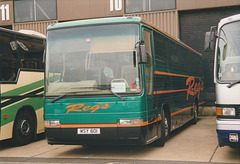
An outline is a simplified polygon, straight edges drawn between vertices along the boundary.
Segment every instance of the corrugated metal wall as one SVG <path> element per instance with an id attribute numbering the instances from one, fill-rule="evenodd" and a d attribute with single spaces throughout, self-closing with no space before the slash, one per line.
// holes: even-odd
<path id="1" fill-rule="evenodd" d="M 179 24 L 178 13 L 175 9 L 171 11 L 152 12 L 142 13 L 127 14 L 124 16 L 139 16 L 153 24 L 160 29 L 166 32 L 176 38 L 179 38 Z M 58 22 L 56 20 L 54 21 L 47 21 L 37 22 L 23 23 L 19 23 L 13 24 L 13 30 L 17 31 L 22 29 L 27 30 L 33 30 L 41 33 L 45 35 L 46 35 L 46 30 L 49 25 L 53 23 L 54 23 Z"/>
<path id="2" fill-rule="evenodd" d="M 41 33 L 45 35 L 46 35 L 46 31 L 48 26 L 53 23 L 57 23 L 57 21 L 45 21 L 41 22 L 37 22 L 23 23 L 19 23 L 13 24 L 13 30 L 18 31 L 22 29 L 27 30 L 33 30 Z"/>
<path id="3" fill-rule="evenodd" d="M 179 38 L 179 24 L 178 11 L 174 10 L 169 11 L 153 12 L 141 13 L 127 14 L 124 16 L 137 16 L 141 17 L 146 20 L 153 24 L 160 29 L 166 32 L 176 38 Z"/>

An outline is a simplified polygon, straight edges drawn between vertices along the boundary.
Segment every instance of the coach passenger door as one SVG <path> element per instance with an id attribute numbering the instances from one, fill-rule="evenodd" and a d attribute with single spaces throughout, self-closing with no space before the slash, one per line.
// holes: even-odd
<path id="1" fill-rule="evenodd" d="M 157 121 L 156 123 L 157 117 L 157 110 L 153 105 L 153 65 L 152 40 L 152 33 L 150 30 L 144 29 L 143 30 L 143 39 L 146 47 L 147 59 L 147 63 L 144 65 L 145 69 L 144 73 L 145 75 L 145 85 L 147 97 L 146 106 L 147 104 L 148 122 L 148 142 L 150 142 L 156 138 L 157 136 Z"/>

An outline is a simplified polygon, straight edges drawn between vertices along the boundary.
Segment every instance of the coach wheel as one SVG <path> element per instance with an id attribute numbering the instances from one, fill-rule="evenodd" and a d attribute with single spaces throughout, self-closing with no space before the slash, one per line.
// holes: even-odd
<path id="1" fill-rule="evenodd" d="M 164 127 L 165 134 L 164 132 L 165 135 L 165 139 L 169 134 L 169 123 L 167 117 L 165 116 L 164 123 L 164 125 L 165 129 Z"/>
<path id="2" fill-rule="evenodd" d="M 13 145 L 14 145 L 18 146 L 27 144 L 31 142 L 34 136 L 35 132 L 35 126 L 34 122 L 33 117 L 30 113 L 26 112 L 22 112 L 24 113 L 20 113 L 15 120 L 13 131 Z"/>
<path id="3" fill-rule="evenodd" d="M 162 112 L 162 116 L 161 131 L 161 137 L 156 141 L 156 145 L 160 146 L 164 146 L 166 141 L 169 134 L 169 120 L 167 116 L 166 115 L 165 111 Z"/>

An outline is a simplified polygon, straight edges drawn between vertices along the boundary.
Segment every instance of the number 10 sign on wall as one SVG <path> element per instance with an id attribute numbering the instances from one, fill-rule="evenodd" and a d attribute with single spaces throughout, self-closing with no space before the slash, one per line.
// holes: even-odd
<path id="1" fill-rule="evenodd" d="M 123 5 L 122 0 L 110 0 L 110 11 L 121 11 L 123 7 Z"/>

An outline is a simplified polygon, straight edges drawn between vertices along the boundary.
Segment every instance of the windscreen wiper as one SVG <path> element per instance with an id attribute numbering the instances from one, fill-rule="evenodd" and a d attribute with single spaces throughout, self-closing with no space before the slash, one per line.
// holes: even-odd
<path id="1" fill-rule="evenodd" d="M 124 98 L 120 95 L 112 91 L 112 90 L 105 87 L 99 86 L 101 87 L 91 87 L 94 88 L 102 90 L 107 90 L 108 91 L 120 99 L 124 101 L 125 101 L 125 98 Z"/>
<path id="2" fill-rule="evenodd" d="M 227 85 L 228 88 L 230 88 L 234 85 L 240 83 L 240 79 L 239 81 L 234 82 Z"/>
<path id="3" fill-rule="evenodd" d="M 125 98 L 124 98 L 118 94 L 114 92 L 112 90 L 105 88 L 105 90 L 109 91 L 110 92 L 117 97 L 122 100 L 125 101 Z M 102 88 L 99 88 L 102 89 Z M 104 88 L 103 89 L 104 89 Z"/>
<path id="4" fill-rule="evenodd" d="M 56 97 L 49 102 L 52 103 L 53 103 L 58 100 L 64 97 L 69 94 L 74 94 L 81 93 L 85 92 L 83 93 L 88 92 L 97 92 L 95 91 L 76 91 L 72 92 L 66 92 L 63 94 L 57 97 Z"/>
<path id="5" fill-rule="evenodd" d="M 125 101 L 125 98 L 124 98 L 120 95 L 114 92 L 112 92 L 112 90 L 102 86 L 97 86 L 99 87 L 88 87 L 74 88 L 75 89 L 93 89 L 106 90 L 108 91 L 120 99 L 124 101 Z"/>
<path id="6" fill-rule="evenodd" d="M 95 89 L 106 90 L 108 91 L 117 97 L 124 101 L 126 100 L 118 94 L 114 92 L 113 92 L 109 89 L 105 87 L 82 87 L 80 88 L 71 88 L 74 89 Z M 76 91 L 72 92 L 67 92 L 51 100 L 50 103 L 53 103 L 58 100 L 64 97 L 69 94 L 86 93 L 84 92 L 97 92 L 95 91 Z"/>

